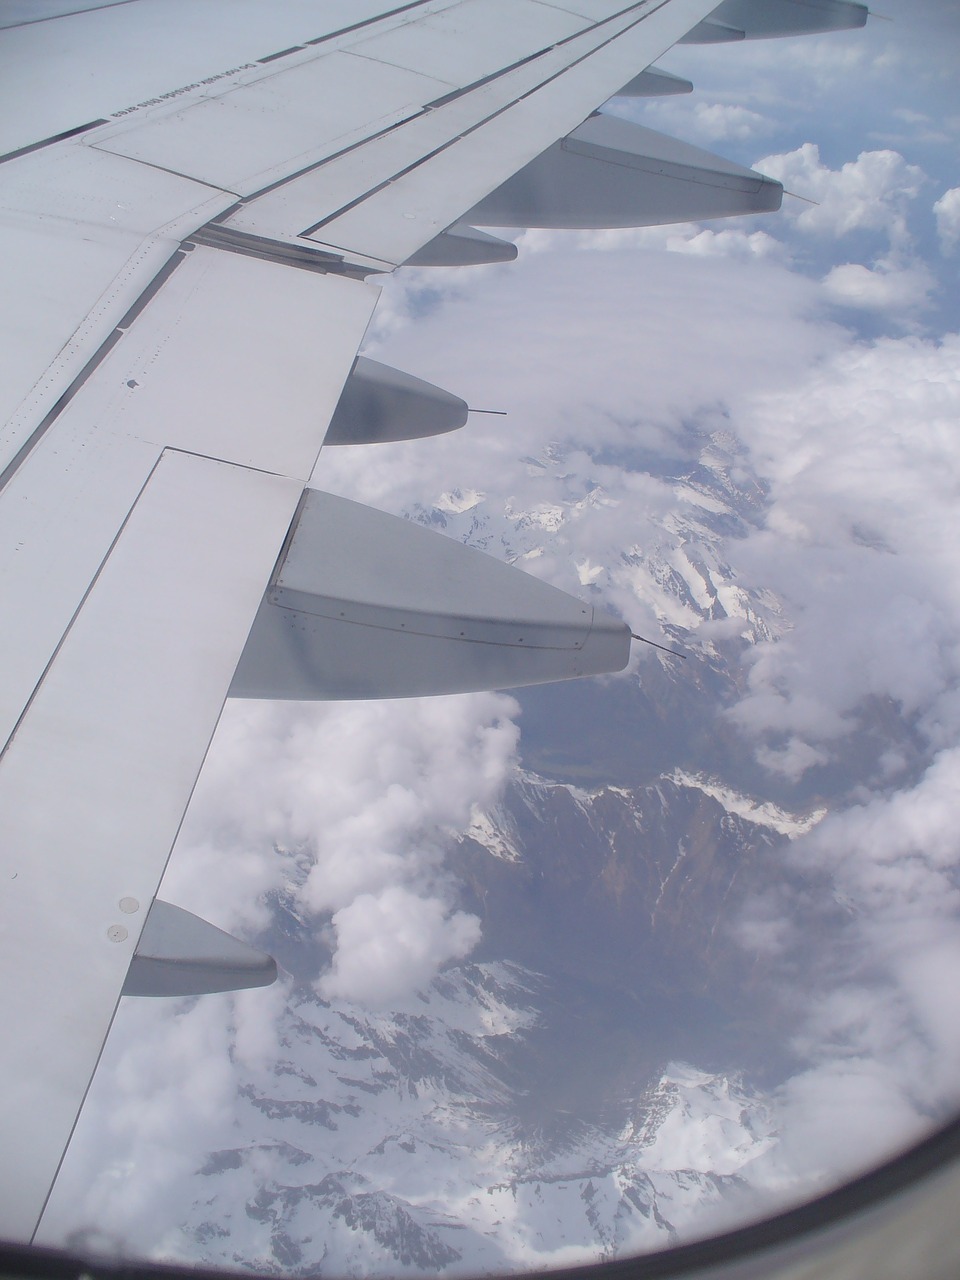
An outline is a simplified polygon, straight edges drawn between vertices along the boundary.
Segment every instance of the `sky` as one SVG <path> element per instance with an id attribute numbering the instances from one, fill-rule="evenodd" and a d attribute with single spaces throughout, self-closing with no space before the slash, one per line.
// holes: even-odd
<path id="1" fill-rule="evenodd" d="M 313 483 L 401 515 L 426 506 L 461 514 L 482 501 L 509 521 L 517 511 L 551 535 L 524 567 L 571 592 L 593 591 L 644 635 L 681 637 L 693 656 L 742 638 L 739 698 L 716 712 L 742 736 L 759 768 L 757 801 L 826 799 L 827 815 L 789 846 L 794 867 L 828 875 L 844 915 L 840 942 L 813 974 L 791 969 L 798 944 L 788 892 L 750 903 L 742 936 L 803 993 L 792 1047 L 805 1064 L 773 1097 L 781 1139 L 753 1171 L 756 1196 L 790 1193 L 886 1155 L 956 1108 L 960 1042 L 957 796 L 960 792 L 960 293 L 960 99 L 954 70 L 960 30 L 955 4 L 891 0 L 864 31 L 803 40 L 673 50 L 660 65 L 695 82 L 693 95 L 608 108 L 762 170 L 792 191 L 780 215 L 632 231 L 519 233 L 517 263 L 455 271 L 402 271 L 387 283 L 364 350 L 508 417 L 477 417 L 450 438 L 323 453 Z M 481 935 L 478 918 L 457 907 L 457 888 L 443 862 L 444 842 L 501 791 L 516 765 L 523 719 L 512 695 L 496 693 L 374 704 L 228 703 L 161 894 L 240 935 L 265 924 L 263 899 L 307 848 L 312 862 L 298 903 L 307 924 L 326 931 L 333 961 L 317 981 L 320 995 L 381 1008 L 402 1002 L 449 963 L 469 955 Z M 280 998 L 276 990 L 213 998 L 182 1017 L 168 1004 L 129 1001 L 120 1014 L 72 1156 L 75 1182 L 88 1182 L 84 1208 L 112 1232 L 153 1215 L 191 1162 L 230 1128 L 231 1058 L 271 1053 Z M 727 620 L 705 622 L 621 559 L 632 546 L 676 554 L 691 498 L 645 460 L 681 455 L 708 432 L 720 433 L 758 493 L 758 521 L 713 551 L 728 562 L 740 593 L 770 600 L 770 638 L 758 634 L 731 594 Z M 629 679 L 660 658 L 635 648 Z"/>

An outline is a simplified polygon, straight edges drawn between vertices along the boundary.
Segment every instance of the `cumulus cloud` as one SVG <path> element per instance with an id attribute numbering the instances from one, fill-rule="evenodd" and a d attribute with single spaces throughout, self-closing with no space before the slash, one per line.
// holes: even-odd
<path id="1" fill-rule="evenodd" d="M 768 156 L 759 161 L 756 168 L 780 181 L 789 191 L 817 203 L 804 205 L 785 201 L 785 213 L 794 220 L 799 229 L 815 235 L 837 238 L 858 230 L 881 231 L 893 246 L 909 242 L 908 214 L 913 201 L 920 195 L 926 180 L 922 170 L 891 150 L 866 151 L 834 171 L 822 163 L 817 144 L 806 143 L 792 152 Z"/>
<path id="2" fill-rule="evenodd" d="M 370 347 L 370 354 L 450 388 L 478 407 L 506 409 L 506 420 L 473 418 L 462 432 L 443 438 L 369 450 L 326 450 L 321 456 L 314 483 L 399 512 L 452 488 L 501 494 L 525 504 L 528 474 L 517 461 L 558 442 L 578 445 L 588 422 L 591 450 L 664 441 L 663 432 L 730 397 L 746 382 L 769 387 L 792 377 L 809 360 L 830 349 L 834 332 L 819 320 L 819 287 L 758 253 L 697 252 L 668 254 L 623 249 L 576 252 L 577 240 L 556 235 L 542 251 L 524 255 L 508 274 L 489 274 L 463 284 L 411 327 L 400 327 Z M 701 246 L 743 246 L 745 240 L 718 228 L 700 241 Z M 484 334 L 482 359 L 476 357 L 476 334 Z M 747 235 L 764 234 L 754 226 Z"/>
<path id="3" fill-rule="evenodd" d="M 502 694 L 482 694 L 427 700 L 335 704 L 228 702 L 161 890 L 161 895 L 242 936 L 269 923 L 264 895 L 283 890 L 306 933 L 325 931 L 332 944 L 332 964 L 315 982 L 323 999 L 370 1006 L 403 1004 L 447 962 L 464 957 L 480 939 L 479 920 L 456 907 L 456 889 L 442 871 L 442 841 L 468 825 L 474 806 L 491 804 L 512 768 L 517 739 L 516 703 Z M 176 1225 L 186 1219 L 194 1192 L 190 1177 L 213 1149 L 237 1143 L 237 1063 L 247 1070 L 268 1068 L 284 1055 L 279 1026 L 291 994 L 288 977 L 267 989 L 205 997 L 198 1001 L 124 1000 L 44 1223 L 45 1240 L 74 1239 L 76 1223 L 98 1223 L 95 1246 L 137 1252 L 147 1240 L 157 1256 L 176 1257 L 183 1246 Z"/>
<path id="4" fill-rule="evenodd" d="M 960 241 L 960 187 L 954 187 L 947 190 L 935 203 L 933 207 L 936 218 L 938 233 L 943 253 L 952 254 Z"/>
<path id="5" fill-rule="evenodd" d="M 400 886 L 392 886 L 378 895 L 360 894 L 332 917 L 338 945 L 331 969 L 320 977 L 317 990 L 328 999 L 344 998 L 373 1007 L 388 1007 L 411 992 L 426 985 L 435 974 L 440 963 L 467 955 L 480 939 L 480 924 L 477 918 L 461 911 L 446 915 L 442 901 L 422 898 Z"/>
<path id="6" fill-rule="evenodd" d="M 228 704 L 162 891 L 168 897 L 230 926 L 234 915 L 256 916 L 255 893 L 290 885 L 292 860 L 301 868 L 296 890 L 301 908 L 319 922 L 334 915 L 336 994 L 361 1000 L 374 991 L 378 980 L 395 998 L 406 982 L 425 982 L 449 957 L 462 955 L 463 939 L 477 936 L 456 913 L 447 920 L 447 894 L 440 868 L 443 835 L 466 827 L 474 804 L 489 803 L 509 775 L 517 740 L 513 700 L 492 694 L 449 698 L 324 705 L 245 702 Z M 399 892 L 414 919 L 414 904 L 444 925 L 423 931 L 416 963 L 400 966 L 396 958 L 408 951 L 408 928 L 396 906 Z M 371 949 L 358 923 L 380 912 L 380 949 Z M 362 974 L 361 989 L 350 993 L 350 974 Z M 355 962 L 348 953 L 353 946 L 364 954 Z M 219 858 L 219 875 L 208 874 Z"/>
<path id="7" fill-rule="evenodd" d="M 900 267 L 887 263 L 881 263 L 871 268 L 861 264 L 847 263 L 831 268 L 823 280 L 823 287 L 830 300 L 840 305 L 865 310 L 895 313 L 913 312 L 927 303 L 936 284 L 933 274 L 922 262 Z"/>
<path id="8" fill-rule="evenodd" d="M 958 677 L 960 610 L 958 551 L 953 533 L 960 445 L 955 428 L 960 399 L 957 363 L 960 342 L 954 335 L 940 343 L 890 339 L 851 349 L 822 364 L 799 389 L 758 397 L 742 426 L 758 468 L 771 485 L 766 527 L 750 536 L 737 551 L 742 573 L 761 574 L 785 602 L 794 626 L 780 641 L 759 644 L 750 656 L 748 691 L 732 713 L 751 732 L 795 735 L 815 750 L 851 731 L 864 698 L 892 699 L 904 713 L 942 731 L 944 717 L 954 718 L 947 698 Z M 781 762 L 792 773 L 801 758 L 795 745 Z"/>
<path id="9" fill-rule="evenodd" d="M 641 117 L 645 125 L 699 144 L 712 144 L 729 140 L 744 141 L 768 135 L 774 130 L 774 122 L 763 114 L 739 104 L 702 100 L 696 95 L 692 98 L 677 98 L 648 102 L 638 107 L 625 100 L 616 101 L 607 109 L 632 118 Z"/>
<path id="10" fill-rule="evenodd" d="M 785 1082 L 776 1097 L 782 1141 L 750 1173 L 758 1182 L 791 1187 L 811 1178 L 831 1183 L 916 1138 L 918 1133 L 947 1117 L 956 1105 L 956 1065 L 960 1051 L 960 1002 L 953 977 L 960 962 L 960 892 L 955 875 L 960 856 L 955 814 L 960 774 L 960 749 L 941 752 L 916 785 L 828 815 L 812 833 L 795 842 L 791 857 L 801 867 L 827 874 L 846 910 L 845 924 L 833 927 L 820 972 L 806 974 L 807 993 L 793 1045 L 809 1065 Z"/>

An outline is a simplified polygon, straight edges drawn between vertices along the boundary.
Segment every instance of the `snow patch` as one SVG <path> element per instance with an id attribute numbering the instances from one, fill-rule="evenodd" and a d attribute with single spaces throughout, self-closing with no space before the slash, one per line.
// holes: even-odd
<path id="1" fill-rule="evenodd" d="M 761 803 L 744 796 L 731 789 L 701 777 L 677 769 L 666 779 L 677 785 L 699 790 L 717 801 L 729 813 L 793 839 L 805 834 L 811 830 L 826 816 L 827 809 L 817 809 L 805 816 L 793 815 L 771 803 Z"/>

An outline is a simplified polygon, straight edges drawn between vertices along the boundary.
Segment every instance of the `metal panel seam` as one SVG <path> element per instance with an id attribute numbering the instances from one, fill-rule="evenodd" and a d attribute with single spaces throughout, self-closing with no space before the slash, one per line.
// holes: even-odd
<path id="1" fill-rule="evenodd" d="M 111 555 L 123 533 L 142 495 L 161 462 L 165 451 L 161 451 L 137 492 L 122 522 L 111 540 L 58 641 L 43 668 L 17 719 L 0 751 L 0 762 L 6 755 L 31 708 L 42 685 L 65 643 L 78 617 L 101 575 Z"/>
<path id="2" fill-rule="evenodd" d="M 670 0 L 661 0 L 657 6 L 644 13 L 549 76 L 533 87 L 495 110 L 485 117 L 384 180 L 299 233 L 308 238 L 317 231 L 364 202 L 368 198 L 389 186 L 489 123 L 548 85 L 631 30 L 667 4 Z M 582 32 L 541 50 L 537 56 L 543 56 L 573 39 L 579 39 L 614 19 L 608 18 Z M 632 5 L 613 17 L 621 17 L 639 6 Z M 314 168 L 319 168 L 329 161 L 323 161 Z"/>

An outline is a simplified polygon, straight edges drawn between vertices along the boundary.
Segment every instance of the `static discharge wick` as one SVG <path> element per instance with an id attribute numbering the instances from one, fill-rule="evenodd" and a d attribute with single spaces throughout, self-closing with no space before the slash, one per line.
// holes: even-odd
<path id="1" fill-rule="evenodd" d="M 808 197 L 803 196 L 788 190 L 785 187 L 784 194 L 791 197 L 813 205 L 819 207 L 820 202 Z"/>
<path id="2" fill-rule="evenodd" d="M 688 656 L 678 651 L 659 644 L 636 633 L 631 632 L 631 638 L 642 642 L 667 653 L 687 661 Z"/>

